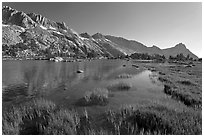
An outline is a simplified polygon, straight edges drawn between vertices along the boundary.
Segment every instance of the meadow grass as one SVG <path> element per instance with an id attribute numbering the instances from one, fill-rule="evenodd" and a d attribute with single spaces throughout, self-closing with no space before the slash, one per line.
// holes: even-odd
<path id="1" fill-rule="evenodd" d="M 202 101 L 199 97 L 199 96 L 187 91 L 184 90 L 187 90 L 183 87 L 177 84 L 182 84 L 184 86 L 194 86 L 195 84 L 188 80 L 184 80 L 180 81 L 176 80 L 175 81 L 170 79 L 170 78 L 166 76 L 162 76 L 160 75 L 158 79 L 159 80 L 164 83 L 164 93 L 169 95 L 174 99 L 178 100 L 184 103 L 185 105 L 190 106 L 196 108 L 201 108 L 202 102 Z M 175 77 L 174 79 L 176 79 Z"/>
<path id="2" fill-rule="evenodd" d="M 184 104 L 189 107 L 192 107 L 196 109 L 201 109 L 202 107 L 202 68 L 202 64 L 196 64 L 194 68 L 186 68 L 185 66 L 181 65 L 173 65 L 175 66 L 153 64 L 145 66 L 148 68 L 152 68 L 153 65 L 159 74 L 158 80 L 162 82 L 164 85 L 164 93 L 171 96 L 171 98 L 172 98 L 183 103 Z"/>
<path id="3" fill-rule="evenodd" d="M 19 106 L 20 107 L 12 107 L 10 110 L 3 113 L 3 117 L 2 130 L 3 134 L 41 134 L 42 131 L 40 127 L 45 126 L 47 122 L 47 118 L 52 112 L 55 108 L 56 107 L 54 103 L 51 102 L 41 98 L 40 99 L 34 100 L 31 101 Z"/>
<path id="4" fill-rule="evenodd" d="M 77 114 L 72 111 L 57 108 L 55 104 L 53 102 L 40 98 L 42 99 L 38 99 L 30 101 L 18 107 L 13 107 L 7 111 L 3 113 L 3 117 L 2 130 L 3 134 L 8 135 L 13 135 L 17 134 L 26 135 L 30 135 L 51 134 L 76 134 L 76 129 L 78 125 L 79 122 Z"/>
<path id="5" fill-rule="evenodd" d="M 22 105 L 18 107 L 14 107 L 8 110 L 3 112 L 3 117 L 2 130 L 4 135 L 12 135 L 16 134 L 23 135 L 21 134 L 42 135 L 109 135 L 111 134 L 116 135 L 127 134 L 125 135 L 142 134 L 177 134 L 201 134 L 202 128 L 202 119 L 201 112 L 197 111 L 179 111 L 173 110 L 164 105 L 151 103 L 151 105 L 141 106 L 140 107 L 130 106 L 123 107 L 118 110 L 109 110 L 103 114 L 100 114 L 103 116 L 101 125 L 96 126 L 94 120 L 93 116 L 90 116 L 85 110 L 83 115 L 79 115 L 76 111 L 58 107 L 53 103 L 49 101 L 42 99 L 36 99 Z"/>
<path id="6" fill-rule="evenodd" d="M 120 82 L 113 84 L 107 87 L 110 91 L 127 91 L 133 86 L 131 84 L 124 82 Z"/>
<path id="7" fill-rule="evenodd" d="M 55 113 L 51 114 L 50 117 L 48 121 L 48 125 L 44 127 L 43 126 L 44 133 L 42 134 L 51 135 L 72 135 L 77 134 L 77 129 L 80 124 L 80 119 L 77 113 L 73 111 L 65 110 L 60 110 Z"/>
<path id="8" fill-rule="evenodd" d="M 83 106 L 96 105 L 107 105 L 108 103 L 108 99 L 109 91 L 107 89 L 103 88 L 97 88 L 92 91 L 86 92 L 84 96 L 80 99 L 79 98 L 78 102 L 75 104 Z"/>
<path id="9" fill-rule="evenodd" d="M 179 100 L 185 104 L 185 105 L 195 107 L 201 107 L 202 103 L 202 101 L 200 99 L 189 92 L 182 91 L 180 88 L 180 90 L 176 87 L 172 86 L 172 84 L 165 84 L 164 87 L 164 93 L 169 94 L 167 95 L 171 95 L 172 98 Z"/>
<path id="10" fill-rule="evenodd" d="M 157 105 L 155 106 L 150 106 L 138 108 L 131 106 L 126 107 L 122 108 L 118 111 L 114 111 L 110 110 L 106 113 L 106 117 L 105 115 L 106 120 L 104 123 L 105 127 L 107 127 L 107 130 L 112 130 L 110 131 L 114 134 L 123 135 L 143 134 L 147 135 L 148 134 L 177 134 L 175 135 L 182 134 L 201 134 L 202 132 L 202 128 L 201 121 L 202 123 L 202 118 L 201 114 L 197 113 L 189 112 L 182 111 L 184 112 L 178 112 L 161 105 Z"/>

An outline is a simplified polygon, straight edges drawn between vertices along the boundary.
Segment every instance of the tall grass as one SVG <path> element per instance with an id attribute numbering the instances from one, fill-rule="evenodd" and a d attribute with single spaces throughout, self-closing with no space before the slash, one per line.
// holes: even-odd
<path id="1" fill-rule="evenodd" d="M 97 88 L 92 91 L 86 92 L 84 96 L 77 102 L 77 104 L 82 106 L 95 105 L 107 105 L 108 103 L 108 99 L 109 91 L 107 89 L 103 88 Z"/>
<path id="2" fill-rule="evenodd" d="M 77 112 L 72 110 L 67 110 L 62 108 L 56 107 L 54 103 L 47 101 L 43 99 L 37 99 L 24 104 L 19 107 L 14 107 L 7 111 L 3 111 L 3 119 L 2 128 L 3 134 L 7 135 L 22 134 L 33 135 L 37 134 L 46 135 L 68 135 L 73 134 L 84 135 L 88 134 L 95 135 L 113 134 L 117 135 L 124 134 L 130 135 L 135 134 L 202 134 L 202 118 L 201 114 L 196 111 L 191 112 L 189 111 L 184 111 L 178 112 L 167 107 L 159 104 L 152 104 L 148 106 L 135 107 L 135 106 L 122 107 L 121 109 L 114 111 L 110 110 L 103 115 L 101 124 L 96 126 L 93 116 L 88 115 L 87 111 L 85 110 L 83 115 L 79 116 Z"/>
<path id="3" fill-rule="evenodd" d="M 77 113 L 73 111 L 64 110 L 60 110 L 53 114 L 52 113 L 48 121 L 48 125 L 45 127 L 43 127 L 44 133 L 44 134 L 51 135 L 72 135 L 77 134 L 77 129 L 80 124 L 80 119 Z"/>
<path id="4" fill-rule="evenodd" d="M 183 91 L 186 89 L 180 88 L 180 85 L 176 84 L 179 83 L 183 85 L 191 86 L 195 84 L 188 80 L 186 80 L 174 82 L 165 76 L 159 76 L 158 80 L 159 80 L 164 83 L 164 93 L 170 95 L 173 99 L 178 100 L 184 103 L 185 105 L 197 108 L 201 108 L 202 102 L 201 98 L 198 97 L 198 95 L 193 94 L 190 92 Z"/>
<path id="5" fill-rule="evenodd" d="M 163 106 L 153 106 L 137 108 L 131 106 L 129 107 L 123 108 L 117 112 L 111 110 L 107 112 L 106 117 L 106 123 L 105 121 L 106 127 L 110 130 L 115 134 L 131 135 L 134 134 L 201 134 L 202 130 L 201 127 L 201 122 L 202 120 L 201 115 L 189 112 L 177 112 L 173 110 L 171 110 Z"/>
<path id="6" fill-rule="evenodd" d="M 177 88 L 173 86 L 171 85 L 173 84 L 165 84 L 164 87 L 164 93 L 169 94 L 167 95 L 171 95 L 172 98 L 179 100 L 185 104 L 185 105 L 195 107 L 201 107 L 202 103 L 202 100 L 201 102 L 200 98 L 197 97 L 192 95 L 191 93 L 180 90 Z"/>
<path id="7" fill-rule="evenodd" d="M 2 131 L 3 129 L 3 134 L 41 134 L 42 132 L 41 128 L 39 127 L 46 126 L 48 117 L 52 113 L 55 108 L 55 104 L 49 101 L 45 100 L 41 98 L 42 99 L 33 100 L 18 107 L 12 107 L 10 110 L 3 113 L 3 121 L 2 125 L 3 125 Z M 10 129 L 8 128 L 9 126 L 10 128 Z M 13 129 L 18 129 L 16 130 Z"/>

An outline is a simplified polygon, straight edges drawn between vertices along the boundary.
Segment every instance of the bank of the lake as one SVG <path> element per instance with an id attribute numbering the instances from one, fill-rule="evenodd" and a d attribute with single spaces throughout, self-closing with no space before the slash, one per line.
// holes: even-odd
<path id="1" fill-rule="evenodd" d="M 43 60 L 3 61 L 3 82 L 3 133 L 6 134 L 201 134 L 201 120 L 202 122 L 201 107 L 202 77 L 201 63 L 197 62 L 190 67 L 182 65 L 165 63 L 150 63 L 131 60 L 110 60 L 103 59 L 99 60 L 82 60 L 79 62 L 54 62 Z M 172 92 L 166 92 L 165 86 L 169 80 L 170 86 L 178 87 Z M 82 73 L 77 73 L 77 70 L 82 70 Z M 185 95 L 182 94 L 185 88 Z M 40 123 L 39 119 L 43 120 Z M 187 105 L 185 101 L 188 101 Z"/>

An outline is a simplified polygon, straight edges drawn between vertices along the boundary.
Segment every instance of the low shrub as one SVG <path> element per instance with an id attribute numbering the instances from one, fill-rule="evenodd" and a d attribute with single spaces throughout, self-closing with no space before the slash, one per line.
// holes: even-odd
<path id="1" fill-rule="evenodd" d="M 188 80 L 184 80 L 182 81 L 178 81 L 178 83 L 180 83 L 184 85 L 191 86 L 189 85 L 193 85 L 195 84 Z"/>
<path id="2" fill-rule="evenodd" d="M 159 76 L 158 79 L 158 80 L 162 82 L 171 83 L 167 78 Z"/>
<path id="3" fill-rule="evenodd" d="M 135 64 L 132 64 L 133 67 L 138 68 L 139 68 L 139 66 Z"/>
<path id="4" fill-rule="evenodd" d="M 159 70 L 159 74 L 162 75 L 166 75 L 166 74 L 160 71 Z"/>

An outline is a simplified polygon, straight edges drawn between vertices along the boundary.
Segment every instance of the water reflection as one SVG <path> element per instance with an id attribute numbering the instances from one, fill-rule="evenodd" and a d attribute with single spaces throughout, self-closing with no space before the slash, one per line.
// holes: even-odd
<path id="1" fill-rule="evenodd" d="M 57 63 L 45 61 L 5 61 L 2 66 L 3 76 L 2 82 L 5 87 L 9 86 L 10 88 L 12 85 L 27 84 L 28 91 L 27 89 L 27 95 L 37 95 L 45 93 L 43 92 L 48 92 L 53 89 L 64 86 L 64 88 L 69 87 L 76 85 L 81 82 L 86 82 L 84 83 L 93 82 L 98 82 L 116 69 L 120 66 L 120 62 L 111 62 L 107 63 L 106 61 L 99 61 L 101 62 L 95 61 L 89 62 L 87 61 L 83 62 L 67 63 L 61 62 Z M 85 72 L 80 74 L 76 73 L 77 70 L 82 70 Z"/>
<path id="2" fill-rule="evenodd" d="M 125 96 L 121 96 L 116 95 L 116 100 L 120 100 L 121 103 L 125 102 L 130 101 L 134 102 L 137 96 L 146 97 L 146 90 L 150 89 L 155 90 L 162 90 L 158 85 L 153 84 L 149 76 L 152 73 L 149 71 L 143 71 L 142 73 L 138 73 L 142 70 L 135 69 L 132 65 L 125 61 L 117 60 L 95 60 L 93 61 L 71 62 L 72 63 L 65 62 L 61 62 L 37 61 L 3 61 L 2 69 L 3 73 L 2 82 L 5 90 L 3 90 L 3 101 L 13 101 L 18 95 L 22 101 L 22 97 L 35 96 L 45 96 L 59 103 L 63 103 L 67 105 L 74 104 L 77 99 L 81 98 L 86 91 L 93 89 L 97 87 L 106 87 L 110 84 L 116 82 L 116 76 L 125 72 L 134 74 L 134 78 L 127 79 L 125 80 L 133 85 L 132 92 L 128 92 Z M 83 73 L 77 73 L 77 70 L 83 70 Z M 122 67 L 125 63 L 127 67 Z M 22 89 L 18 88 L 22 86 Z"/>

